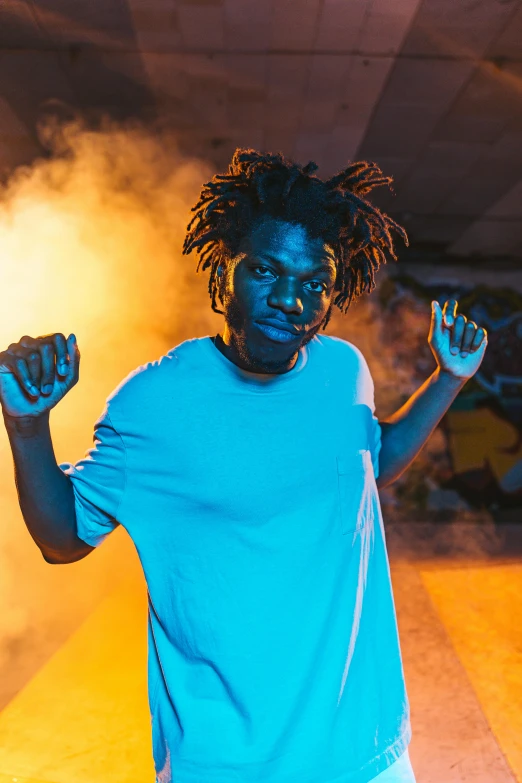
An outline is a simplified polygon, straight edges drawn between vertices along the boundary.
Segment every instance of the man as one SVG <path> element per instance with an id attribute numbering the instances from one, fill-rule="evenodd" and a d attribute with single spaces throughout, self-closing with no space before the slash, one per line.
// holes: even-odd
<path id="1" fill-rule="evenodd" d="M 20 505 L 28 528 L 48 563 L 71 563 L 89 554 L 121 523 L 134 541 L 144 570 L 149 596 L 149 695 L 157 783 L 351 783 L 415 781 L 408 754 L 411 731 L 378 489 L 392 482 L 409 466 L 467 379 L 477 371 L 486 347 L 486 331 L 456 312 L 458 302 L 434 303 L 429 341 L 438 368 L 402 408 L 382 423 L 375 415 L 372 377 L 362 353 L 350 342 L 321 334 L 335 305 L 346 310 L 353 298 L 374 287 L 374 272 L 388 251 L 394 256 L 391 229 L 406 238 L 404 230 L 364 199 L 372 187 L 390 182 L 374 164 L 356 163 L 326 182 L 315 176 L 313 162 L 303 168 L 279 155 L 237 149 L 226 175 L 216 175 L 203 189 L 187 234 L 183 252 L 197 251 L 208 274 L 212 308 L 225 316 L 223 334 L 186 341 L 128 375 L 109 397 L 95 428 L 95 445 L 80 462 L 56 465 L 49 430 L 49 411 L 78 380 L 79 354 L 74 335 L 27 336 L 0 354 L 0 398 L 14 458 Z"/>

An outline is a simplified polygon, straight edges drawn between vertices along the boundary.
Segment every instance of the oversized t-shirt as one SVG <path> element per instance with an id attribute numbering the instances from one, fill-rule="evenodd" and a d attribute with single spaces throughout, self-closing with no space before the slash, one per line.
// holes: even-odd
<path id="1" fill-rule="evenodd" d="M 94 445 L 79 462 L 59 465 L 74 487 L 78 537 L 97 547 L 117 525 L 123 525 L 136 546 L 148 588 L 148 678 L 153 751 L 158 783 L 367 783 L 403 755 L 412 737 L 387 553 L 377 487 L 382 430 L 375 415 L 372 377 L 361 351 L 341 338 L 316 335 L 299 353 L 295 366 L 285 374 L 265 375 L 242 370 L 224 356 L 209 337 L 190 339 L 130 373 L 110 395 L 95 426 Z"/>

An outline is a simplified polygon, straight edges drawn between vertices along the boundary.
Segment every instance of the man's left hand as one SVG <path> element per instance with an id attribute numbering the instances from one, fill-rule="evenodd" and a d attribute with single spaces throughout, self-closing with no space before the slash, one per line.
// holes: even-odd
<path id="1" fill-rule="evenodd" d="M 458 301 L 454 299 L 446 300 L 443 310 L 437 301 L 432 302 L 432 316 L 428 341 L 431 350 L 441 370 L 458 379 L 467 380 L 473 376 L 478 369 L 484 356 L 487 345 L 487 332 L 485 328 L 477 326 L 474 322 L 469 320 L 461 313 L 457 314 Z"/>

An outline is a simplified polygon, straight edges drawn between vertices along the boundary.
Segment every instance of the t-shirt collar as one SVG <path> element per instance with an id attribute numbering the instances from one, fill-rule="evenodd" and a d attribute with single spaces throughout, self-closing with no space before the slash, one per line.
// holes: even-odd
<path id="1" fill-rule="evenodd" d="M 307 345 L 300 348 L 297 360 L 293 368 L 286 373 L 274 374 L 254 373 L 239 367 L 225 356 L 214 344 L 211 336 L 199 338 L 199 344 L 210 362 L 221 372 L 253 389 L 262 390 L 272 390 L 296 381 L 302 374 L 309 361 L 310 352 L 309 347 L 315 338 Z"/>

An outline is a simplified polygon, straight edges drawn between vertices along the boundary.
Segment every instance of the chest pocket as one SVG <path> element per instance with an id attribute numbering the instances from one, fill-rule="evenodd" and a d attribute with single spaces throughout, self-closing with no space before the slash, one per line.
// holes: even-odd
<path id="1" fill-rule="evenodd" d="M 376 489 L 371 458 L 371 453 L 369 449 L 360 449 L 357 451 L 337 456 L 338 492 L 340 511 L 341 533 L 345 534 L 361 530 L 367 522 L 373 518 L 374 512 L 374 497 Z"/>

